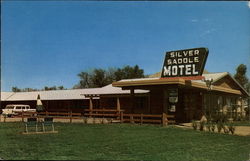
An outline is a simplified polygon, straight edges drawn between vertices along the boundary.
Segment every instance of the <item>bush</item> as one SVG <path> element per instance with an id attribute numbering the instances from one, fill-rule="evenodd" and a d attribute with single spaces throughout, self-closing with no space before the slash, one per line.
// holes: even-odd
<path id="1" fill-rule="evenodd" d="M 225 126 L 222 127 L 225 134 L 228 134 L 229 133 L 229 129 Z"/>
<path id="2" fill-rule="evenodd" d="M 192 126 L 194 130 L 198 130 L 197 129 L 198 126 L 196 121 L 194 120 L 192 120 Z"/>
<path id="3" fill-rule="evenodd" d="M 209 121 L 206 125 L 206 129 L 207 128 L 210 133 L 211 131 L 211 123 Z"/>
<path id="4" fill-rule="evenodd" d="M 218 122 L 217 124 L 217 128 L 219 133 L 221 132 L 222 128 L 224 128 L 224 126 L 222 122 Z"/>
<path id="5" fill-rule="evenodd" d="M 200 122 L 200 129 L 199 127 L 200 131 L 201 131 L 205 130 L 204 129 L 205 122 Z"/>
<path id="6" fill-rule="evenodd" d="M 211 131 L 214 132 L 215 130 L 215 124 L 213 123 L 211 123 Z"/>
<path id="7" fill-rule="evenodd" d="M 232 133 L 230 134 L 234 134 L 235 130 L 235 126 L 231 123 L 228 125 L 228 130 Z"/>

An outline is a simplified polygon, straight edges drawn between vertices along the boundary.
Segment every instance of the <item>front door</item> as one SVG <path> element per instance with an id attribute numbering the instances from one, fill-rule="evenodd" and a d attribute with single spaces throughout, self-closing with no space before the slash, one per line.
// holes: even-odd
<path id="1" fill-rule="evenodd" d="M 184 92 L 184 112 L 186 117 L 186 121 L 196 120 L 200 120 L 202 115 L 202 95 L 201 97 L 200 92 Z"/>
<path id="2" fill-rule="evenodd" d="M 193 120 L 200 120 L 202 115 L 202 97 L 200 94 L 200 92 L 198 92 L 191 90 L 184 90 L 179 93 L 179 99 L 176 110 L 176 121 L 180 123 L 187 122 L 189 122 Z"/>

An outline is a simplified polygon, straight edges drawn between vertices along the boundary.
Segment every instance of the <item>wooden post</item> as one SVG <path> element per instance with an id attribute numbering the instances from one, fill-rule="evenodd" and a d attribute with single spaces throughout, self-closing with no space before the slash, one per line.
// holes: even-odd
<path id="1" fill-rule="evenodd" d="M 72 111 L 70 111 L 70 123 L 72 123 Z"/>
<path id="2" fill-rule="evenodd" d="M 241 120 L 243 117 L 244 105 L 244 101 L 242 97 L 241 98 L 241 108 L 240 106 L 241 110 Z"/>
<path id="3" fill-rule="evenodd" d="M 119 118 L 120 114 L 120 100 L 118 96 L 117 98 L 117 114 L 118 118 L 117 119 Z"/>
<path id="4" fill-rule="evenodd" d="M 130 119 L 130 123 L 133 123 L 133 116 L 131 114 Z"/>
<path id="5" fill-rule="evenodd" d="M 130 89 L 130 97 L 131 105 L 131 109 L 132 113 L 134 113 L 135 103 L 135 98 L 134 89 L 132 89 L 134 88 Z"/>
<path id="6" fill-rule="evenodd" d="M 91 96 L 89 99 L 89 112 L 90 116 L 89 114 L 90 118 L 92 113 L 93 107 L 93 100 Z"/>
<path id="7" fill-rule="evenodd" d="M 48 117 L 48 111 L 44 112 L 46 113 L 46 117 Z"/>
<path id="8" fill-rule="evenodd" d="M 165 126 L 167 125 L 167 117 L 165 113 L 163 113 L 162 116 L 162 125 Z"/>
<path id="9" fill-rule="evenodd" d="M 24 115 L 22 110 L 22 122 L 24 122 Z"/>
<path id="10" fill-rule="evenodd" d="M 149 92 L 148 94 L 148 113 L 152 114 L 151 109 L 150 94 Z"/>
<path id="11" fill-rule="evenodd" d="M 120 100 L 118 96 L 117 99 L 117 110 L 120 111 Z"/>
<path id="12" fill-rule="evenodd" d="M 166 112 L 165 114 L 164 112 L 165 116 L 165 125 L 168 125 L 168 120 Z"/>

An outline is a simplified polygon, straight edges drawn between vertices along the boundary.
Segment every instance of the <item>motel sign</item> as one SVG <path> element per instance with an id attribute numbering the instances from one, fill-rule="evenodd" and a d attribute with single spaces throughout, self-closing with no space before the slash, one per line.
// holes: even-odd
<path id="1" fill-rule="evenodd" d="M 166 52 L 165 60 L 163 65 L 161 77 L 163 78 L 172 77 L 177 77 L 200 76 L 202 75 L 207 57 L 208 55 L 208 49 L 206 48 L 192 48 L 194 49 L 189 49 L 174 51 Z"/>

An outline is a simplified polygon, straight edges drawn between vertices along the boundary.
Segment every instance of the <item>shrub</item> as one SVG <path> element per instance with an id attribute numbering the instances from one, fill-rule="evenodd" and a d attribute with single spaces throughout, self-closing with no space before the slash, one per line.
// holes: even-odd
<path id="1" fill-rule="evenodd" d="M 206 125 L 206 129 L 207 128 L 210 133 L 211 131 L 211 123 L 209 121 Z"/>
<path id="2" fill-rule="evenodd" d="M 213 123 L 211 123 L 211 131 L 214 132 L 215 130 L 215 124 Z"/>
<path id="3" fill-rule="evenodd" d="M 194 120 L 192 120 L 192 126 L 194 130 L 197 130 L 197 126 L 198 126 L 196 121 Z"/>
<path id="4" fill-rule="evenodd" d="M 234 135 L 235 129 L 235 127 L 231 122 L 228 126 L 228 128 L 232 135 L 233 133 Z"/>
<path id="5" fill-rule="evenodd" d="M 217 128 L 219 133 L 221 132 L 222 128 L 224 128 L 224 126 L 222 122 L 218 122 L 217 124 Z"/>
<path id="6" fill-rule="evenodd" d="M 199 127 L 200 131 L 201 131 L 205 130 L 204 129 L 205 122 L 200 122 L 200 129 Z"/>
<path id="7" fill-rule="evenodd" d="M 229 129 L 225 126 L 221 127 L 223 128 L 225 134 L 228 134 L 229 133 Z"/>

